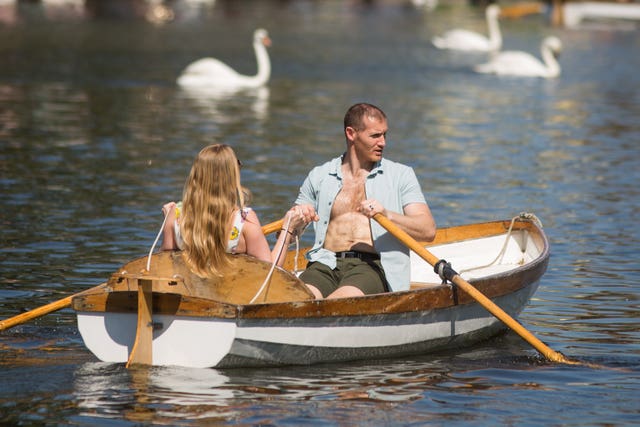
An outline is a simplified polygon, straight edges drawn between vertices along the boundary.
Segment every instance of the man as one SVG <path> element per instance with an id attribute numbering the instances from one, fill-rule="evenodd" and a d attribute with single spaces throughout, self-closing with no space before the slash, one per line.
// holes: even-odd
<path id="1" fill-rule="evenodd" d="M 409 249 L 371 218 L 380 212 L 415 239 L 421 241 L 431 241 L 435 237 L 436 225 L 412 168 L 383 158 L 388 128 L 385 112 L 370 104 L 360 103 L 352 106 L 344 117 L 344 130 L 347 148 L 343 155 L 313 169 L 304 181 L 295 204 L 300 215 L 304 216 L 306 222 L 315 221 L 315 244 L 307 254 L 308 264 L 301 277 L 316 297 L 334 298 L 359 296 L 392 290 L 408 290 L 410 277 Z"/>

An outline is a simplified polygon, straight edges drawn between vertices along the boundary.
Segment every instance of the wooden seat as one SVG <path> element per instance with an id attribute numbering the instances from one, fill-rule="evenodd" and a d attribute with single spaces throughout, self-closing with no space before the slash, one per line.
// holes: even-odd
<path id="1" fill-rule="evenodd" d="M 179 293 L 183 295 L 208 299 L 229 304 L 248 304 L 260 290 L 260 295 L 255 299 L 255 303 L 299 301 L 313 299 L 313 295 L 296 276 L 281 268 L 276 267 L 267 283 L 266 283 L 272 264 L 246 255 L 232 255 L 230 265 L 223 269 L 221 277 L 203 278 L 192 272 L 185 262 L 182 251 L 165 251 L 152 255 L 149 271 L 146 271 L 147 257 L 137 259 L 125 265 L 112 275 L 108 285 L 114 290 L 137 290 L 137 280 L 150 279 L 154 281 L 153 292 Z"/>

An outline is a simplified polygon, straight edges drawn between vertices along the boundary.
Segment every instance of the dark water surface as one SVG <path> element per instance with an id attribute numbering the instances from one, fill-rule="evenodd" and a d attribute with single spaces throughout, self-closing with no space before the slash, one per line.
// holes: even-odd
<path id="1" fill-rule="evenodd" d="M 253 204 L 265 224 L 279 218 L 292 202 L 308 169 L 343 151 L 342 116 L 351 103 L 364 100 L 379 104 L 389 115 L 390 129 L 386 156 L 414 166 L 439 226 L 510 218 L 522 211 L 534 212 L 543 222 L 552 247 L 550 266 L 536 295 L 519 320 L 557 352 L 603 367 L 567 366 L 546 362 L 516 335 L 509 332 L 479 346 L 443 354 L 335 365 L 243 370 L 186 369 L 171 367 L 126 370 L 123 366 L 97 362 L 81 342 L 72 310 L 66 309 L 0 333 L 0 423 L 14 425 L 236 424 L 241 425 L 632 425 L 640 422 L 640 287 L 638 212 L 640 165 L 640 35 L 637 25 L 600 25 L 572 30 L 551 27 L 544 15 L 501 21 L 506 48 L 536 52 L 543 35 L 555 34 L 563 41 L 562 76 L 552 81 L 476 75 L 470 68 L 486 57 L 442 52 L 430 47 L 429 38 L 455 25 L 486 32 L 481 10 L 458 3 L 444 3 L 432 11 L 413 8 L 402 2 L 302 1 L 86 2 L 0 3 L 0 269 L 0 318 L 7 318 L 99 284 L 124 262 L 147 253 L 161 224 L 161 204 L 179 198 L 191 161 L 200 148 L 214 142 L 231 143 L 244 163 L 243 181 L 254 193 Z M 174 85 L 180 70 L 195 59 L 213 54 L 247 75 L 256 71 L 250 35 L 257 26 L 270 30 L 273 73 L 268 89 L 230 94 L 189 93 Z"/>

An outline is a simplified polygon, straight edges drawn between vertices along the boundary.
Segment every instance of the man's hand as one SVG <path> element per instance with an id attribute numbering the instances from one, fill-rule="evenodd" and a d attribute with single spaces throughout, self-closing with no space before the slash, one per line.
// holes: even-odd
<path id="1" fill-rule="evenodd" d="M 369 218 L 373 218 L 374 214 L 381 213 L 386 216 L 387 216 L 386 210 L 377 200 L 373 199 L 367 199 L 361 202 L 359 211 L 363 214 Z"/>

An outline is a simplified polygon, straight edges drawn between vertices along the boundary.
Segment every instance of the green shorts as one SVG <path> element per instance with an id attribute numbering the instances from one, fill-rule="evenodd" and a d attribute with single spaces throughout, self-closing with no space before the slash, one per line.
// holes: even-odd
<path id="1" fill-rule="evenodd" d="M 365 261 L 358 258 L 336 258 L 337 264 L 336 269 L 332 269 L 321 262 L 310 262 L 307 266 L 305 271 L 300 275 L 300 279 L 304 282 L 314 286 L 326 297 L 340 287 L 347 285 L 353 286 L 361 290 L 366 295 L 387 292 L 388 286 L 382 265 L 380 260 L 369 260 Z"/>

